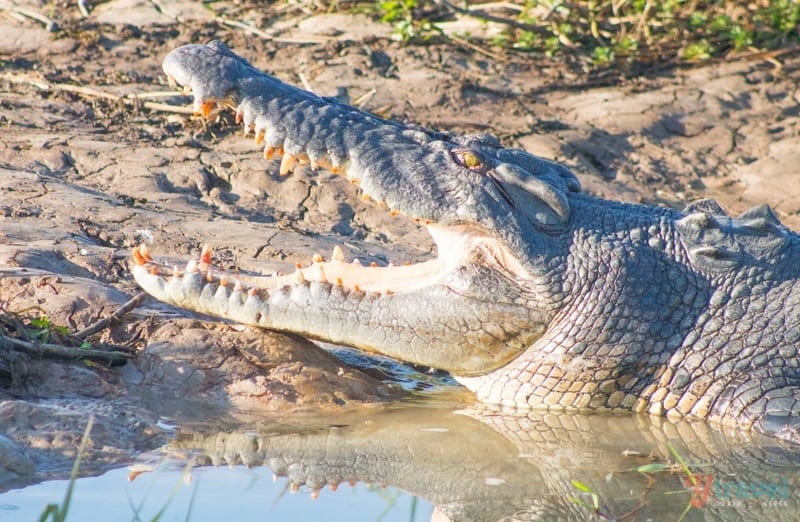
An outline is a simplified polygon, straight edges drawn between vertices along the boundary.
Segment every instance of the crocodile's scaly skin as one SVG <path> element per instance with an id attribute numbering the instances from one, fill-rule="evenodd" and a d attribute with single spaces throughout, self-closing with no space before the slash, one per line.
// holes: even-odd
<path id="1" fill-rule="evenodd" d="M 269 157 L 282 153 L 281 174 L 305 163 L 343 174 L 379 204 L 426 225 L 438 245 L 439 258 L 414 267 L 354 268 L 336 251 L 327 263 L 320 259 L 288 276 L 267 278 L 221 275 L 212 269 L 208 251 L 176 274 L 153 261 L 146 249 L 136 249 L 134 276 L 155 297 L 178 305 L 257 326 L 293 332 L 448 370 L 482 401 L 512 409 L 622 410 L 707 418 L 717 423 L 750 428 L 797 441 L 800 401 L 797 349 L 800 345 L 800 237 L 783 226 L 766 205 L 731 218 L 710 199 L 694 203 L 683 212 L 606 201 L 582 194 L 576 178 L 564 167 L 503 146 L 490 136 L 457 136 L 391 122 L 285 84 L 261 72 L 217 42 L 178 48 L 163 61 L 166 74 L 194 92 L 196 110 L 206 115 L 213 103 L 230 103 Z"/>

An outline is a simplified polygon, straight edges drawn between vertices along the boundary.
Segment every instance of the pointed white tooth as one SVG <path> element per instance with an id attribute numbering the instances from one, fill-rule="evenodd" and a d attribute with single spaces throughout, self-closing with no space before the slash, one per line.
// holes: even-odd
<path id="1" fill-rule="evenodd" d="M 185 269 L 187 273 L 194 273 L 198 271 L 197 263 L 196 261 L 192 259 L 187 262 L 186 267 Z"/>
<path id="2" fill-rule="evenodd" d="M 293 154 L 285 153 L 282 158 L 280 167 L 279 171 L 281 176 L 289 174 L 293 169 L 297 158 Z"/>
<path id="3" fill-rule="evenodd" d="M 337 246 L 334 246 L 331 258 L 332 261 L 337 261 L 344 262 L 345 260 L 344 254 L 342 249 L 340 246 L 336 245 Z"/>

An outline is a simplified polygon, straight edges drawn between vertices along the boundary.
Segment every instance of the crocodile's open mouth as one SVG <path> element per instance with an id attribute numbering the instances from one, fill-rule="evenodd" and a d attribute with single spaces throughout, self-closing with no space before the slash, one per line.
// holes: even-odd
<path id="1" fill-rule="evenodd" d="M 249 276 L 242 273 L 228 274 L 213 265 L 210 248 L 204 248 L 199 259 L 190 261 L 183 270 L 156 263 L 150 255 L 145 245 L 134 250 L 134 259 L 137 265 L 146 265 L 151 273 L 165 276 L 169 275 L 179 277 L 185 273 L 199 271 L 205 274 L 210 282 L 219 279 L 225 284 L 238 284 L 245 289 L 257 288 L 269 291 L 305 282 L 321 282 L 357 291 L 384 294 L 410 292 L 437 284 L 460 267 L 479 262 L 494 266 L 519 277 L 527 277 L 525 270 L 512 254 L 498 240 L 471 224 L 444 225 L 409 213 L 408 218 L 426 227 L 436 244 L 438 253 L 436 258 L 421 263 L 383 266 L 373 263 L 366 267 L 356 260 L 348 262 L 341 248 L 336 247 L 328 259 L 319 254 L 313 256 L 310 264 L 297 263 L 293 272 L 284 276 L 276 272 L 269 276 Z M 217 105 L 235 110 L 237 123 L 242 124 L 245 136 L 254 133 L 256 146 L 262 146 L 265 159 L 281 159 L 279 173 L 286 176 L 298 166 L 307 166 L 313 169 L 324 168 L 343 177 L 360 188 L 363 201 L 372 201 L 395 216 L 405 214 L 370 190 L 369 175 L 360 168 L 358 158 L 340 157 L 318 144 L 326 140 L 317 136 L 301 138 L 294 137 L 278 124 L 256 115 L 245 102 L 236 107 L 229 98 L 215 99 L 206 95 L 202 98 L 195 92 L 195 113 L 207 118 Z M 175 78 L 169 73 L 167 77 L 170 84 L 183 83 L 183 94 L 192 93 L 191 78 Z M 476 158 L 467 157 L 464 161 L 469 162 Z"/>
<path id="2" fill-rule="evenodd" d="M 366 267 L 356 259 L 348 263 L 342 249 L 336 246 L 328 259 L 316 253 L 309 264 L 296 263 L 293 273 L 283 274 L 277 271 L 270 275 L 250 275 L 240 272 L 235 273 L 221 269 L 213 264 L 211 247 L 203 247 L 199 259 L 189 261 L 183 269 L 156 262 L 150 254 L 148 247 L 144 244 L 133 249 L 133 258 L 136 265 L 146 267 L 151 274 L 170 277 L 179 277 L 196 272 L 203 273 L 208 281 L 240 286 L 243 290 L 256 289 L 269 291 L 307 282 L 321 282 L 359 292 L 391 295 L 395 293 L 410 292 L 442 283 L 444 278 L 461 267 L 481 260 L 483 264 L 492 263 L 524 278 L 524 270 L 505 248 L 492 238 L 471 227 L 461 226 L 449 227 L 430 224 L 427 228 L 434 238 L 438 251 L 438 256 L 430 260 L 413 264 L 378 266 L 375 262 Z"/>

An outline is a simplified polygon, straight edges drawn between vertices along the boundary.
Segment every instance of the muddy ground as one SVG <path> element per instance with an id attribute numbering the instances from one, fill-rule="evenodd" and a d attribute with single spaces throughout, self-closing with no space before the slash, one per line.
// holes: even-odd
<path id="1" fill-rule="evenodd" d="M 800 53 L 786 52 L 773 59 L 733 59 L 712 65 L 662 70 L 637 78 L 606 74 L 602 82 L 554 60 L 521 54 L 484 54 L 451 42 L 409 47 L 389 39 L 390 28 L 363 17 L 308 12 L 285 4 L 255 8 L 245 3 L 212 3 L 215 12 L 189 1 L 162 3 L 139 0 L 88 1 L 88 17 L 72 2 L 0 0 L 0 312 L 7 317 L 45 315 L 52 323 L 78 330 L 108 315 L 139 291 L 128 273 L 129 248 L 145 240 L 159 256 L 195 256 L 202 244 L 210 243 L 225 264 L 255 270 L 309 261 L 316 251 L 327 256 L 335 244 L 364 261 L 416 261 L 433 255 L 427 233 L 359 200 L 355 187 L 330 174 L 301 172 L 284 179 L 223 112 L 206 122 L 176 110 L 190 106 L 190 99 L 169 92 L 159 63 L 177 45 L 220 39 L 258 67 L 318 93 L 362 101 L 365 108 L 393 118 L 458 132 L 492 132 L 506 143 L 567 164 L 578 174 L 586 191 L 616 199 L 679 207 L 696 198 L 714 197 L 733 214 L 767 202 L 790 228 L 800 229 Z M 89 412 L 97 418 L 85 470 L 98 470 L 169 441 L 175 426 L 254 412 L 267 415 L 362 406 L 398 397 L 398 390 L 350 367 L 302 339 L 205 321 L 149 300 L 88 341 L 128 349 L 135 356 L 124 367 L 94 362 L 69 362 L 17 352 L 0 343 L 0 489 L 68 471 Z M 257 35 L 240 23 L 261 29 Z"/>

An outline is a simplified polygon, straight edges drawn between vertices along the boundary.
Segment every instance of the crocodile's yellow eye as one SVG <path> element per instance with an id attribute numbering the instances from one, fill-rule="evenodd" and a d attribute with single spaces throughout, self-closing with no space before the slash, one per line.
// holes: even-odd
<path id="1" fill-rule="evenodd" d="M 485 166 L 483 159 L 475 152 L 465 149 L 456 149 L 452 151 L 454 157 L 459 164 L 468 169 L 478 171 L 483 170 Z"/>

